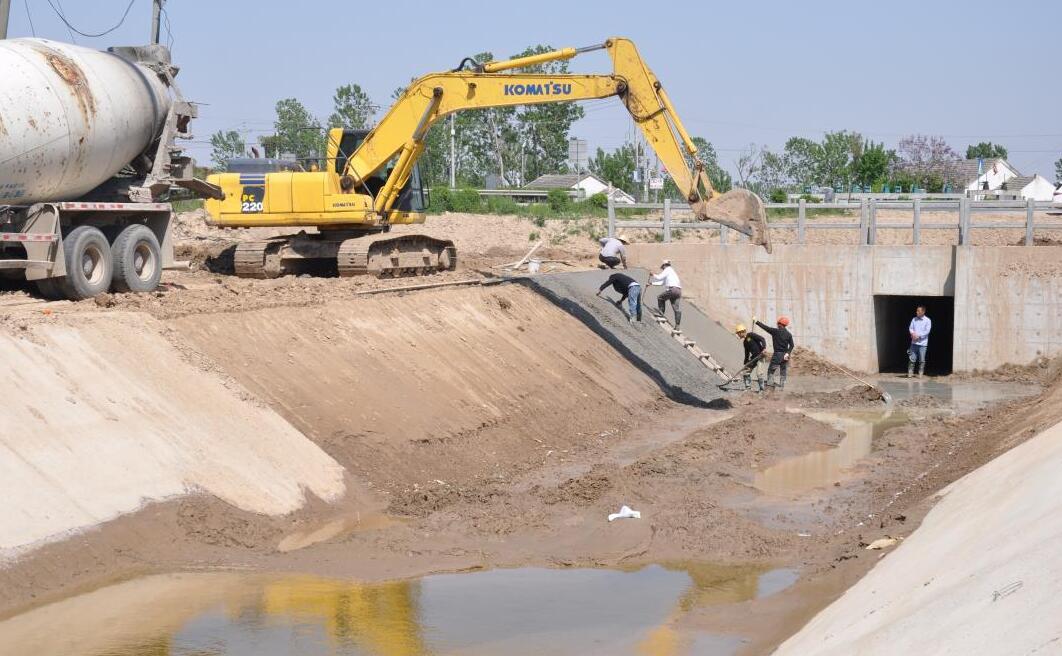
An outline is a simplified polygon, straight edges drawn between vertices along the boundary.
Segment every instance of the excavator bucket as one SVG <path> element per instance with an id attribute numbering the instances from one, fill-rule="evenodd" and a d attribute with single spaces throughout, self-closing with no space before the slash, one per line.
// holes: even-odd
<path id="1" fill-rule="evenodd" d="M 707 201 L 703 200 L 691 203 L 691 208 L 698 220 L 708 220 L 727 226 L 750 237 L 751 243 L 763 246 L 767 252 L 771 253 L 771 245 L 765 209 L 759 197 L 746 189 L 737 188 L 717 196 Z"/>

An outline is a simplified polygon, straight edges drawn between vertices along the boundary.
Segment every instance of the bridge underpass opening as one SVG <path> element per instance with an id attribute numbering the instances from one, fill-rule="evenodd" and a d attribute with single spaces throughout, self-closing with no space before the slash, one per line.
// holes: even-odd
<path id="1" fill-rule="evenodd" d="M 875 322 L 879 373 L 906 373 L 910 341 L 908 327 L 918 305 L 926 305 L 926 315 L 933 321 L 927 352 L 925 373 L 931 375 L 944 375 L 952 373 L 954 329 L 954 297 L 939 297 L 876 295 L 874 299 Z"/>

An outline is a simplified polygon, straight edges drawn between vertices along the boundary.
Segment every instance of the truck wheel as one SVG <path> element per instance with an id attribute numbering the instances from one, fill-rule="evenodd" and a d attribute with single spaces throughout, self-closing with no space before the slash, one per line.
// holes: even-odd
<path id="1" fill-rule="evenodd" d="M 112 243 L 114 270 L 112 286 L 116 292 L 150 292 L 157 288 L 161 275 L 161 257 L 159 243 L 153 231 L 143 224 L 134 224 L 125 228 Z"/>
<path id="2" fill-rule="evenodd" d="M 112 282 L 113 264 L 110 245 L 102 232 L 95 227 L 84 225 L 75 228 L 63 237 L 63 245 L 66 270 L 66 276 L 59 280 L 59 285 L 66 297 L 71 300 L 80 300 L 90 298 L 107 291 Z"/>

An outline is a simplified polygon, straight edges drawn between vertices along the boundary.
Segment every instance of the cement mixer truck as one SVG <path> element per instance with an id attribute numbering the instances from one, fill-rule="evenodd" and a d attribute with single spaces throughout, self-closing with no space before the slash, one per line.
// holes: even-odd
<path id="1" fill-rule="evenodd" d="M 104 52 L 43 39 L 0 40 L 0 275 L 26 277 L 48 298 L 86 299 L 108 290 L 146 292 L 157 288 L 162 270 L 175 265 L 171 232 L 173 192 L 183 188 L 185 195 L 222 198 L 221 189 L 193 177 L 194 162 L 177 145 L 178 138 L 190 138 L 190 122 L 196 115 L 196 107 L 184 99 L 173 79 L 177 72 L 164 45 L 117 47 Z"/>

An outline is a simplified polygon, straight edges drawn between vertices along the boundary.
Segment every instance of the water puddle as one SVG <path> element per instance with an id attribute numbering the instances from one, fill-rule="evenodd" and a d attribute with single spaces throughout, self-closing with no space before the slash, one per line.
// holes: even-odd
<path id="1" fill-rule="evenodd" d="M 845 472 L 871 453 L 875 439 L 881 436 L 887 429 L 907 423 L 910 419 L 902 410 L 874 410 L 824 411 L 800 410 L 802 414 L 841 430 L 845 435 L 837 446 L 785 459 L 754 474 L 754 486 L 765 494 L 784 495 L 798 493 L 833 484 Z"/>
<path id="2" fill-rule="evenodd" d="M 528 568 L 430 576 L 419 579 L 371 584 L 303 576 L 282 577 L 235 573 L 192 573 L 152 576 L 119 584 L 41 607 L 0 623 L 0 653 L 68 656 L 223 655 L 230 656 L 332 656 L 450 654 L 641 654 L 732 653 L 741 645 L 742 637 L 692 632 L 682 629 L 678 622 L 692 609 L 764 598 L 793 584 L 799 576 L 796 570 L 686 563 L 645 566 L 627 571 L 596 569 L 559 570 Z"/>
<path id="3" fill-rule="evenodd" d="M 931 378 L 922 379 L 880 379 L 876 382 L 898 402 L 922 395 L 933 397 L 957 412 L 963 413 L 975 410 L 989 403 L 1012 400 L 1037 394 L 1040 390 L 1039 385 L 1034 384 L 978 380 L 954 381 L 938 381 Z"/>

